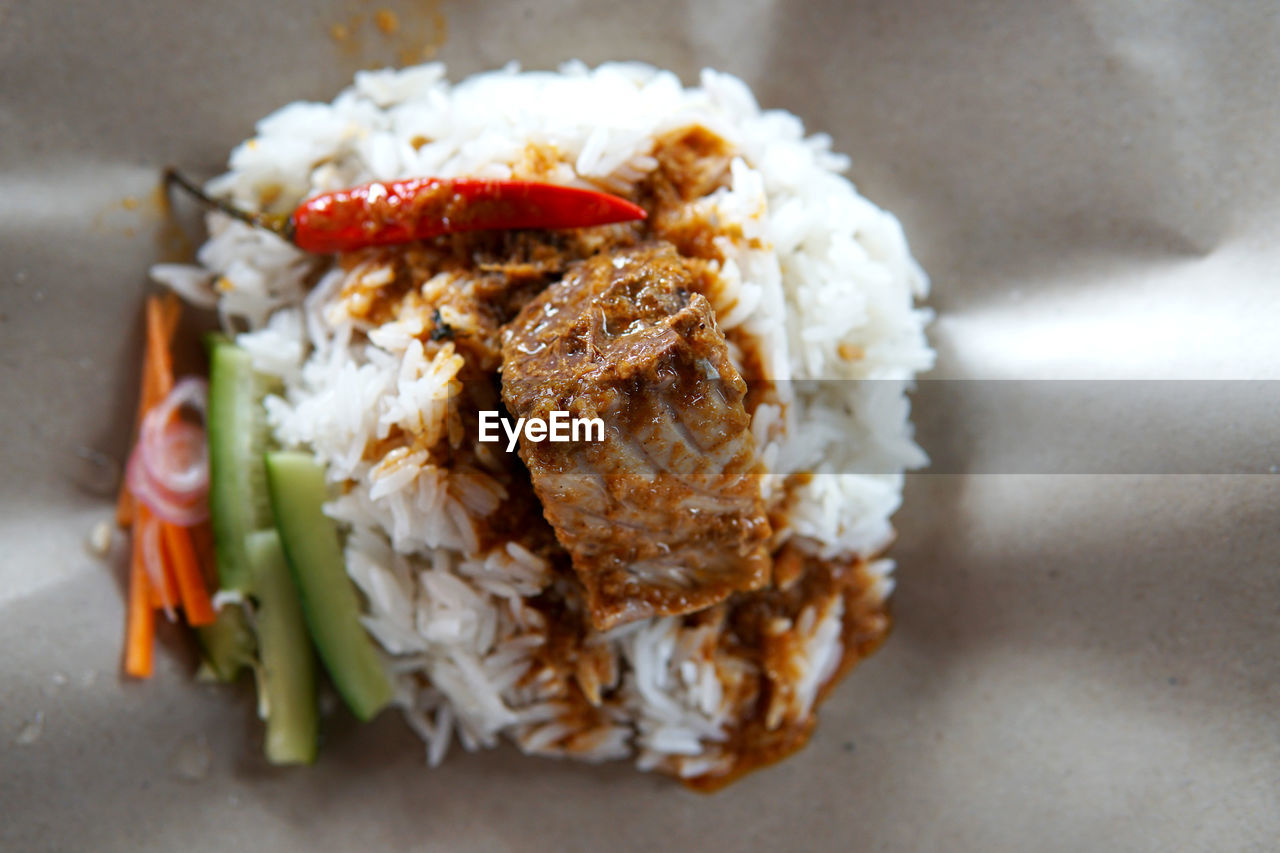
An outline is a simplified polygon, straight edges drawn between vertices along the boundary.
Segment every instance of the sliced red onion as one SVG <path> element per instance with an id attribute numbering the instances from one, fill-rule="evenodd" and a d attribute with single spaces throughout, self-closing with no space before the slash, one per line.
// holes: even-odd
<path id="1" fill-rule="evenodd" d="M 166 493 L 177 503 L 186 503 L 203 496 L 208 486 L 207 442 L 204 431 L 179 419 L 178 412 L 185 407 L 198 411 L 203 421 L 207 407 L 207 383 L 200 379 L 189 377 L 178 382 L 162 402 L 146 414 L 141 425 L 138 444 L 146 473 L 158 489 Z"/>
<path id="2" fill-rule="evenodd" d="M 156 518 L 185 527 L 195 526 L 208 518 L 208 507 L 202 496 L 194 501 L 177 501 L 172 494 L 167 492 L 148 475 L 146 468 L 142 463 L 142 446 L 140 442 L 130 457 L 126 472 L 126 480 L 129 490 L 134 497 L 146 504 Z"/>
<path id="3" fill-rule="evenodd" d="M 207 441 L 204 429 L 181 419 L 178 414 L 182 408 L 194 409 L 204 419 L 207 408 L 207 383 L 197 378 L 185 378 L 176 384 L 170 393 L 143 418 L 138 441 L 128 463 L 126 478 L 130 491 L 151 509 L 156 518 L 183 526 L 198 524 L 208 517 L 206 498 L 209 479 Z"/>
<path id="4" fill-rule="evenodd" d="M 143 463 L 148 466 L 148 473 L 166 490 L 180 500 L 205 493 L 208 485 L 208 448 L 204 430 L 196 425 L 181 421 L 173 421 L 161 430 L 155 446 L 148 446 L 148 451 L 144 451 Z"/>

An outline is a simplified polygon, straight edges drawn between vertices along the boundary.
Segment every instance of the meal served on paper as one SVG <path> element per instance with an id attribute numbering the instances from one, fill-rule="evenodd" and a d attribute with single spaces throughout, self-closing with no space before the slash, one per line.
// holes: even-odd
<path id="1" fill-rule="evenodd" d="M 232 154 L 229 171 L 201 187 L 175 172 L 168 179 L 211 205 L 197 266 L 158 265 L 152 277 L 195 306 L 216 311 L 224 331 L 207 339 L 208 376 L 176 379 L 170 355 L 179 307 L 172 296 L 149 299 L 139 429 L 117 515 L 132 531 L 125 672 L 149 676 L 157 610 L 195 626 L 208 673 L 227 681 L 250 669 L 256 676 L 269 760 L 294 764 L 315 758 L 321 673 L 361 720 L 395 705 L 438 764 L 455 738 L 470 750 L 507 738 L 530 754 L 631 761 L 709 790 L 802 747 L 816 724 L 816 705 L 844 672 L 876 648 L 889 628 L 891 514 L 899 507 L 903 469 L 925 461 L 909 435 L 905 383 L 932 363 L 918 300 L 928 287 L 895 219 L 860 196 L 840 173 L 849 163 L 786 111 L 761 111 L 741 80 L 708 70 L 695 88 L 644 64 L 566 65 L 556 72 L 496 71 L 450 85 L 440 64 L 363 74 L 331 104 L 294 103 L 267 117 Z"/>

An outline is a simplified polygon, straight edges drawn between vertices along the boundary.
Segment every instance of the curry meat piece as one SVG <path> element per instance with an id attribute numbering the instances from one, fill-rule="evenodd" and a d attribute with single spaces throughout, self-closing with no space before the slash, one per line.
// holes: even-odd
<path id="1" fill-rule="evenodd" d="M 502 398 L 515 417 L 549 419 L 554 410 L 576 418 L 600 418 L 605 424 L 604 441 L 534 442 L 522 434 L 519 448 L 544 511 L 584 588 L 590 617 L 598 630 L 651 616 L 689 613 L 716 604 L 735 592 L 758 589 L 768 582 L 771 563 L 768 547 L 771 531 L 760 492 L 762 470 L 743 403 L 748 388 L 733 365 L 710 304 L 697 290 L 702 269 L 664 244 L 605 252 L 579 264 L 526 305 L 504 331 L 502 347 Z"/>

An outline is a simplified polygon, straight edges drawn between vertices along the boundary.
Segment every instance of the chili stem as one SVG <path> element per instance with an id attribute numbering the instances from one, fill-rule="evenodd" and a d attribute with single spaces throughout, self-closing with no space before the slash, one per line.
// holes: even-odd
<path id="1" fill-rule="evenodd" d="M 213 208 L 241 222 L 271 231 L 286 240 L 292 242 L 292 237 L 288 221 L 279 216 L 260 212 L 252 212 L 241 209 L 226 201 L 209 195 L 198 185 L 184 176 L 173 167 L 169 167 L 164 171 L 163 178 L 166 189 L 175 184 L 205 205 Z"/>

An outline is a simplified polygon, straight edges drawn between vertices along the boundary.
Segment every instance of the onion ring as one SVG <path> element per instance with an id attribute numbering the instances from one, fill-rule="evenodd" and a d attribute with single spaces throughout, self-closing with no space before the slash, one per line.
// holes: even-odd
<path id="1" fill-rule="evenodd" d="M 126 480 L 130 491 L 151 510 L 156 518 L 185 527 L 200 523 L 208 517 L 207 496 L 209 473 L 207 437 L 204 429 L 178 418 L 181 408 L 194 409 L 204 420 L 207 410 L 207 383 L 197 378 L 185 378 L 177 383 L 168 395 L 144 416 L 136 445 L 128 461 Z"/>
<path id="2" fill-rule="evenodd" d="M 177 501 L 149 477 L 141 459 L 140 444 L 130 457 L 126 471 L 126 481 L 130 492 L 150 509 L 156 518 L 185 527 L 195 526 L 208 518 L 209 513 L 207 505 L 203 499 L 190 502 Z"/>
<path id="3" fill-rule="evenodd" d="M 207 444 L 203 431 L 178 419 L 177 414 L 183 406 L 198 411 L 203 421 L 207 410 L 207 382 L 189 376 L 178 382 L 164 400 L 147 413 L 140 427 L 138 445 L 141 450 L 141 459 L 148 476 L 160 490 L 168 494 L 175 503 L 187 503 L 202 496 L 208 488 L 208 467 Z"/>

